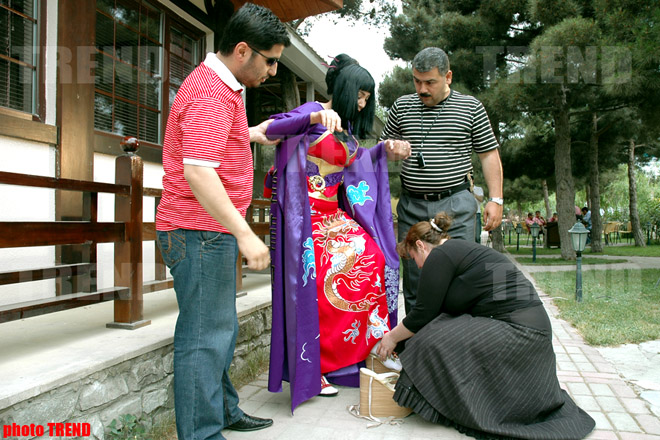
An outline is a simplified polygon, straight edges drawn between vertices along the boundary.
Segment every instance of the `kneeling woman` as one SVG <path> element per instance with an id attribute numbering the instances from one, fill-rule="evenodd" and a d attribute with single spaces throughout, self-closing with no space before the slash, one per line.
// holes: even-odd
<path id="1" fill-rule="evenodd" d="M 561 389 L 557 378 L 550 321 L 534 287 L 507 257 L 490 248 L 466 240 L 451 240 L 447 233 L 452 220 L 444 213 L 439 213 L 432 220 L 415 224 L 397 248 L 403 258 L 411 257 L 422 270 L 418 288 L 416 305 L 396 328 L 384 336 L 377 353 L 382 357 L 392 354 L 399 342 L 407 340 L 400 357 L 403 368 L 394 397 L 398 404 L 410 408 L 427 420 L 451 426 L 478 438 L 566 439 L 581 439 L 591 432 L 595 424 L 594 420 L 574 403 L 565 391 Z"/>

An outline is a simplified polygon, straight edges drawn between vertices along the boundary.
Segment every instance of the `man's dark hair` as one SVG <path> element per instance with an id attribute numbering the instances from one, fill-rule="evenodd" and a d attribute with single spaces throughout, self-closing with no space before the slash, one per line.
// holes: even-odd
<path id="1" fill-rule="evenodd" d="M 341 117 L 343 129 L 348 129 L 348 123 L 352 124 L 351 131 L 358 139 L 365 139 L 372 127 L 375 113 L 375 81 L 368 71 L 359 65 L 356 60 L 345 54 L 340 54 L 334 58 L 326 73 L 326 83 L 328 92 L 332 97 L 332 108 Z M 362 111 L 358 111 L 357 101 L 360 89 L 371 94 Z"/>
<path id="2" fill-rule="evenodd" d="M 276 44 L 281 44 L 287 47 L 291 44 L 286 28 L 276 15 L 267 8 L 250 3 L 245 3 L 242 7 L 231 16 L 218 43 L 218 51 L 223 55 L 229 55 L 238 43 L 244 42 L 253 48 L 260 51 L 265 51 L 269 50 Z"/>
<path id="3" fill-rule="evenodd" d="M 436 67 L 441 75 L 446 75 L 450 68 L 449 60 L 447 54 L 442 49 L 435 47 L 427 47 L 416 54 L 412 63 L 413 68 L 419 72 L 427 72 Z"/>

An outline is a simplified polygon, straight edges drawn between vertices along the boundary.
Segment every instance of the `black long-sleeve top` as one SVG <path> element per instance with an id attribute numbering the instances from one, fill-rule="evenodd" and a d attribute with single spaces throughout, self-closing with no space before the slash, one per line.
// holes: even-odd
<path id="1" fill-rule="evenodd" d="M 470 241 L 454 239 L 450 239 L 431 251 L 422 267 L 415 306 L 403 320 L 403 324 L 409 330 L 415 333 L 440 314 L 445 313 L 456 316 L 463 314 L 494 318 L 550 332 L 550 323 L 545 311 L 540 300 L 534 287 L 507 257 L 492 249 Z"/>

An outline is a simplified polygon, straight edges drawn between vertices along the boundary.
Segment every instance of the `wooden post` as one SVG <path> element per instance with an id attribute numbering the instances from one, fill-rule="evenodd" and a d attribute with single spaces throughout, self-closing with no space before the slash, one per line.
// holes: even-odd
<path id="1" fill-rule="evenodd" d="M 243 288 L 243 269 L 242 271 L 243 263 L 243 255 L 239 250 L 236 265 L 236 296 L 239 297 L 246 295 L 247 293 Z M 246 220 L 250 225 L 253 221 L 253 205 L 251 204 L 246 211 Z"/>
<path id="2" fill-rule="evenodd" d="M 95 292 L 97 288 L 97 242 L 93 241 L 84 246 L 88 246 L 87 255 L 84 255 L 83 263 L 86 262 L 90 265 L 89 270 L 83 279 L 82 277 L 83 283 L 79 291 L 86 292 Z M 98 193 L 92 192 L 85 192 L 83 195 L 83 218 L 91 223 L 97 223 L 98 219 Z"/>
<path id="3" fill-rule="evenodd" d="M 306 102 L 313 102 L 315 99 L 315 88 L 314 83 L 310 81 L 306 83 Z"/>
<path id="4" fill-rule="evenodd" d="M 129 287 L 129 297 L 114 301 L 114 322 L 105 325 L 111 328 L 134 329 L 151 324 L 150 320 L 143 320 L 143 267 L 142 263 L 143 205 L 143 163 L 141 158 L 135 154 L 140 145 L 135 137 L 126 137 L 121 144 L 126 154 L 116 158 L 115 183 L 121 185 L 131 185 L 130 197 L 115 196 L 115 221 L 126 223 L 125 241 L 115 243 L 114 272 L 115 286 Z"/>
<path id="5" fill-rule="evenodd" d="M 167 276 L 166 267 L 159 247 L 157 241 L 155 244 L 155 280 L 166 280 Z M 161 197 L 155 197 L 155 210 L 157 211 L 159 203 L 160 203 Z"/>
<path id="6" fill-rule="evenodd" d="M 291 71 L 289 69 L 281 68 L 278 75 L 281 85 L 283 105 L 285 111 L 290 111 L 300 105 L 300 95 L 296 75 Z"/>

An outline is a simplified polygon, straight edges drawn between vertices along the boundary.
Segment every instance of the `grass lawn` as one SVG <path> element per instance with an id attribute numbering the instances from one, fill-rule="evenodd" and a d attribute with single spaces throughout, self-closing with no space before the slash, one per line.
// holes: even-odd
<path id="1" fill-rule="evenodd" d="M 653 257 L 660 257 L 660 245 L 654 244 L 644 247 L 635 247 L 634 245 L 614 246 L 605 246 L 604 245 L 602 255 L 620 256 L 630 256 Z M 599 255 L 597 252 L 592 255 Z M 586 254 L 591 253 L 588 250 Z"/>
<path id="2" fill-rule="evenodd" d="M 511 246 L 506 244 L 506 249 L 510 254 L 515 256 L 522 255 L 527 255 L 532 256 L 533 251 L 532 247 L 520 247 L 517 251 L 515 245 Z M 550 255 L 561 256 L 561 249 L 557 248 L 551 248 L 549 249 L 537 246 L 536 251 L 537 255 Z"/>
<path id="3" fill-rule="evenodd" d="M 540 289 L 555 299 L 555 303 L 559 309 L 561 318 L 576 327 L 590 345 L 601 346 L 612 346 L 628 343 L 639 343 L 652 340 L 660 339 L 660 285 L 656 286 L 660 277 L 660 269 L 633 270 L 603 270 L 583 272 L 583 299 L 581 303 L 575 302 L 575 272 L 538 272 L 533 275 Z"/>
<path id="4" fill-rule="evenodd" d="M 603 246 L 603 253 L 592 253 L 590 247 L 588 247 L 583 254 L 583 257 L 591 255 L 627 256 L 660 257 L 660 245 L 654 244 L 644 247 L 637 247 L 631 244 L 632 245 L 614 246 Z M 506 245 L 506 248 L 509 253 L 513 255 L 527 255 L 531 256 L 533 250 L 531 246 L 520 247 L 517 251 L 515 244 L 513 245 Z M 537 255 L 561 255 L 561 249 L 557 248 L 551 248 L 549 249 L 537 246 Z"/>
<path id="5" fill-rule="evenodd" d="M 559 257 L 555 258 L 549 257 L 537 258 L 535 263 L 532 261 L 534 257 L 515 257 L 520 264 L 527 265 L 571 265 L 575 266 L 576 262 L 573 260 L 564 260 Z M 582 257 L 582 265 L 595 264 L 604 264 L 625 263 L 629 261 L 626 259 L 608 259 L 593 257 Z"/>

